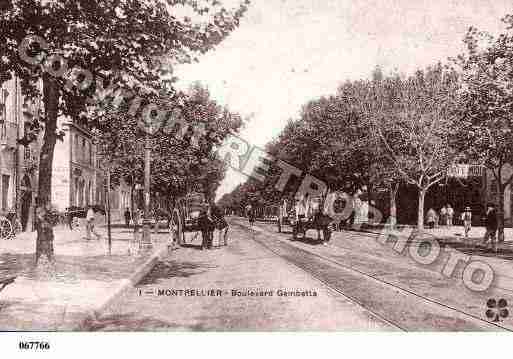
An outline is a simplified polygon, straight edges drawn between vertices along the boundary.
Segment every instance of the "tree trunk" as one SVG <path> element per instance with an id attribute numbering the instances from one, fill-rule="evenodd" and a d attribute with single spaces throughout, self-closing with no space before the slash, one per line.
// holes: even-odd
<path id="1" fill-rule="evenodd" d="M 43 100 L 45 112 L 43 143 L 41 149 L 39 163 L 38 198 L 37 206 L 42 207 L 51 202 L 52 178 L 52 172 L 54 152 L 57 137 L 56 136 L 59 96 L 58 82 L 48 74 L 43 76 Z M 53 261 L 53 228 L 43 229 L 41 225 L 37 225 L 36 255 L 36 265 L 41 255 L 45 255 L 49 260 Z"/>
<path id="2" fill-rule="evenodd" d="M 130 208 L 131 216 L 133 216 L 134 210 L 134 186 L 133 181 L 132 179 L 132 183 L 130 187 Z"/>
<path id="3" fill-rule="evenodd" d="M 371 204 L 371 201 L 374 201 L 374 197 L 373 188 L 371 182 L 368 182 L 367 187 L 367 189 L 368 203 Z"/>
<path id="4" fill-rule="evenodd" d="M 394 183 L 391 185 L 390 192 L 390 216 L 389 223 L 391 227 L 395 227 L 397 224 L 397 207 L 396 203 L 397 195 L 399 187 L 399 183 Z"/>
<path id="5" fill-rule="evenodd" d="M 497 211 L 498 227 L 498 242 L 503 242 L 504 240 L 504 196 L 505 188 L 506 186 L 502 184 L 502 183 L 499 179 L 498 184 L 498 207 Z"/>
<path id="6" fill-rule="evenodd" d="M 428 189 L 419 189 L 418 204 L 418 215 L 417 228 L 419 231 L 423 230 L 424 226 L 424 205 L 425 197 L 427 190 Z"/>

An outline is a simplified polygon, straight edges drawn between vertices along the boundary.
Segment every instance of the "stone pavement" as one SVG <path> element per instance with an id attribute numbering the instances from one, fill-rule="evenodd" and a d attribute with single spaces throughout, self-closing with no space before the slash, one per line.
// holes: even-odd
<path id="1" fill-rule="evenodd" d="M 45 261 L 38 268 L 34 266 L 36 233 L 22 233 L 12 240 L 1 240 L 0 245 L 0 275 L 17 275 L 16 281 L 0 292 L 0 330 L 73 330 L 84 319 L 107 302 L 117 291 L 131 284 L 129 280 L 136 273 L 142 269 L 157 251 L 167 250 L 167 236 L 164 232 L 151 238 L 155 244 L 151 250 L 135 254 L 138 245 L 133 241 L 132 229 L 125 229 L 115 226 L 112 233 L 112 250 L 109 256 L 105 228 L 99 228 L 98 232 L 105 234 L 101 240 L 86 241 L 84 230 L 70 230 L 57 227 L 55 231 L 54 249 L 56 262 L 54 267 Z M 129 247 L 133 254 L 129 256 Z"/>
<path id="2" fill-rule="evenodd" d="M 420 264 L 411 256 L 410 248 L 415 246 L 407 245 L 399 252 L 393 248 L 397 238 L 391 238 L 384 244 L 377 240 L 377 235 L 373 233 L 350 231 L 335 232 L 328 246 L 324 246 L 315 240 L 316 235 L 313 230 L 307 233 L 308 238 L 294 241 L 290 241 L 292 235 L 288 227 L 285 233 L 277 233 L 275 225 L 257 223 L 256 227 L 262 228 L 267 236 L 278 238 L 288 244 L 308 251 L 337 262 L 359 273 L 365 273 L 372 277 L 411 292 L 418 296 L 429 298 L 433 301 L 485 320 L 486 304 L 489 298 L 504 298 L 509 303 L 513 303 L 513 279 L 511 267 L 512 259 L 499 254 L 499 258 L 492 253 L 480 252 L 479 248 L 475 250 L 470 239 L 468 246 L 461 248 L 461 240 L 450 242 L 440 241 L 441 253 L 437 260 L 430 264 Z M 488 290 L 481 292 L 472 291 L 465 286 L 462 279 L 462 275 L 467 263 L 475 261 L 484 261 L 490 265 L 496 277 Z M 460 261 L 456 266 L 451 276 L 441 274 L 447 263 L 448 256 L 453 250 L 467 255 L 468 262 Z M 370 301 L 374 300 L 378 301 L 376 308 L 383 308 L 385 301 L 383 295 L 378 292 L 368 296 Z M 411 314 L 415 307 L 400 307 L 406 318 L 411 319 Z M 513 322 L 509 320 L 501 324 L 509 329 L 513 329 Z M 414 330 L 418 330 L 422 327 L 420 323 L 415 323 Z M 361 300 L 367 300 L 366 295 L 362 294 Z M 413 242 L 420 241 L 417 237 Z"/>
<path id="3" fill-rule="evenodd" d="M 174 331 L 256 331 L 337 330 L 369 331 L 390 330 L 396 329 L 373 316 L 367 311 L 323 284 L 301 269 L 274 254 L 250 238 L 252 233 L 235 226 L 230 228 L 228 245 L 204 251 L 200 250 L 201 238 L 197 237 L 178 250 L 173 255 L 159 263 L 139 284 L 137 288 L 126 292 L 116 300 L 95 320 L 86 323 L 84 330 L 105 331 Z M 316 296 L 283 296 L 280 291 L 315 291 Z M 177 290 L 201 291 L 200 295 L 175 295 L 170 293 Z M 272 295 L 260 296 L 242 295 L 249 290 L 272 292 Z M 222 292 L 219 296 L 201 295 L 211 289 Z M 239 293 L 233 296 L 232 289 Z M 158 292 L 167 293 L 159 296 Z"/>
<path id="4" fill-rule="evenodd" d="M 425 229 L 420 233 L 415 234 L 417 239 L 425 238 L 429 237 L 436 238 L 442 248 L 453 249 L 467 255 L 473 260 L 478 260 L 488 263 L 494 271 L 498 279 L 498 285 L 513 291 L 513 272 L 511 269 L 513 258 L 513 228 L 505 228 L 504 242 L 496 244 L 497 250 L 493 251 L 490 246 L 483 246 L 482 242 L 485 232 L 485 227 L 472 227 L 467 238 L 464 237 L 464 231 L 463 226 L 453 226 L 449 227 L 444 226 L 432 229 Z M 404 231 L 405 227 L 402 230 L 391 232 L 397 235 L 407 234 L 411 232 Z M 367 231 L 373 234 L 383 233 L 378 230 L 371 230 Z"/>

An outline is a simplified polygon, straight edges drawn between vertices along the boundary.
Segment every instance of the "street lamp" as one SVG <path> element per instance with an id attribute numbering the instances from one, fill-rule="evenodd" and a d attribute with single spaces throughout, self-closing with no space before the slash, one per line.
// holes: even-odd
<path id="1" fill-rule="evenodd" d="M 151 249 L 152 245 L 150 233 L 151 218 L 150 213 L 150 163 L 151 147 L 150 138 L 148 132 L 145 135 L 145 143 L 144 184 L 144 214 L 142 230 L 142 246 Z"/>

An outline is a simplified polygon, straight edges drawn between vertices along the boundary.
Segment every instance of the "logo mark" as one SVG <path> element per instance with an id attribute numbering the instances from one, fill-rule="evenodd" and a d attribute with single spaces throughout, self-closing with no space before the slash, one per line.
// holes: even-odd
<path id="1" fill-rule="evenodd" d="M 501 299 L 497 300 L 492 298 L 487 301 L 487 308 L 486 315 L 488 319 L 494 322 L 499 322 L 502 318 L 506 318 L 509 316 L 509 312 L 507 308 L 508 304 L 505 299 Z"/>

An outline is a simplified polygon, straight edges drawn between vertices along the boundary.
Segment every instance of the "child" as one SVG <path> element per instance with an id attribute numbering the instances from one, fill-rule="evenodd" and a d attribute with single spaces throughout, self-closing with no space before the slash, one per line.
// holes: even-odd
<path id="1" fill-rule="evenodd" d="M 471 225 L 472 215 L 470 207 L 465 207 L 465 209 L 463 213 L 461 214 L 461 218 L 463 222 L 464 227 L 465 237 L 466 239 L 468 236 L 468 234 L 471 228 Z"/>

